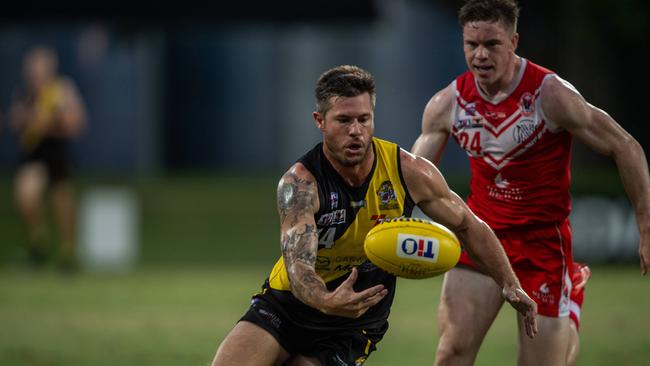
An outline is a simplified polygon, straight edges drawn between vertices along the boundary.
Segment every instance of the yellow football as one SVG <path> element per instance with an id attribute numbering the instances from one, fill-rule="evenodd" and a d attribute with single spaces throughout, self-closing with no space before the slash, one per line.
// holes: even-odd
<path id="1" fill-rule="evenodd" d="M 454 233 L 444 226 L 434 222 L 418 218 L 401 217 L 378 224 L 369 231 L 365 238 L 364 247 L 366 255 L 370 261 L 380 268 L 399 277 L 415 279 L 427 278 L 439 275 L 453 268 L 459 260 L 461 249 L 460 243 Z"/>

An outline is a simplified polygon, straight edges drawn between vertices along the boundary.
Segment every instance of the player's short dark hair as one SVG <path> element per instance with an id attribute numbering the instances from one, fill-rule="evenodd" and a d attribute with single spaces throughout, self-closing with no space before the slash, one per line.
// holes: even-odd
<path id="1" fill-rule="evenodd" d="M 458 17 L 460 25 L 463 27 L 469 22 L 479 21 L 496 22 L 502 22 L 510 31 L 515 32 L 517 27 L 517 23 L 519 15 L 519 8 L 516 0 L 468 0 L 460 9 Z"/>
<path id="2" fill-rule="evenodd" d="M 354 97 L 367 92 L 370 95 L 373 108 L 374 108 L 376 98 L 374 78 L 369 72 L 353 65 L 341 65 L 325 71 L 319 78 L 315 89 L 316 105 L 317 111 L 324 115 L 331 106 L 329 101 L 333 97 Z"/>

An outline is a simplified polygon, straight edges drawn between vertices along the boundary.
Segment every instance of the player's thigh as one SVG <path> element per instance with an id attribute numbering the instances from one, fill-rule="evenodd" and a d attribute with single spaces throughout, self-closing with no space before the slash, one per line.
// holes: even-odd
<path id="1" fill-rule="evenodd" d="M 577 362 L 578 357 L 580 353 L 580 342 L 578 328 L 572 319 L 570 319 L 569 326 L 570 329 L 569 334 L 569 338 L 567 350 L 567 366 L 574 366 Z"/>
<path id="2" fill-rule="evenodd" d="M 519 366 L 542 365 L 565 365 L 566 363 L 568 349 L 571 332 L 569 317 L 551 317 L 538 315 L 537 320 L 539 333 L 532 339 L 526 336 L 522 315 L 518 314 L 519 337 Z"/>
<path id="3" fill-rule="evenodd" d="M 287 360 L 289 354 L 270 333 L 255 324 L 245 321 L 240 321 L 225 338 L 218 349 L 212 364 L 212 366 L 263 366 L 280 365 Z"/>
<path id="4" fill-rule="evenodd" d="M 17 200 L 21 204 L 29 204 L 39 200 L 47 185 L 47 176 L 46 167 L 40 163 L 27 163 L 19 168 L 15 180 L 15 192 Z"/>
<path id="5" fill-rule="evenodd" d="M 502 290 L 492 278 L 473 270 L 457 266 L 445 274 L 440 302 L 438 310 L 438 318 L 440 333 L 446 337 L 451 337 L 459 341 L 480 343 L 492 323 L 503 303 Z"/>

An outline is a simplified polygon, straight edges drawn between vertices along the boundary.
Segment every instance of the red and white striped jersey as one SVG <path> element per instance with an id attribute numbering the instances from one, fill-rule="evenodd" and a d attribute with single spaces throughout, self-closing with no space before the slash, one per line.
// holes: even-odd
<path id="1" fill-rule="evenodd" d="M 541 108 L 540 89 L 545 80 L 556 74 L 523 58 L 521 67 L 511 90 L 499 99 L 491 99 L 479 89 L 472 73 L 468 71 L 461 75 L 452 83 L 456 93 L 452 116 L 451 134 L 469 156 L 471 171 L 470 194 L 466 202 L 474 212 L 494 229 L 504 229 L 520 226 L 536 225 L 559 222 L 568 216 L 570 209 L 570 160 L 572 136 L 546 119 Z"/>

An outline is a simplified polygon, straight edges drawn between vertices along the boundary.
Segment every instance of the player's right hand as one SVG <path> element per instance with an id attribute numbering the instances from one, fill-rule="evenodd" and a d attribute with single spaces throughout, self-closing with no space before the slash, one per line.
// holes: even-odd
<path id="1" fill-rule="evenodd" d="M 347 279 L 340 284 L 335 290 L 326 295 L 324 307 L 320 310 L 327 314 L 353 318 L 357 318 L 364 314 L 368 309 L 378 303 L 388 294 L 388 290 L 382 285 L 378 285 L 359 292 L 354 291 L 353 286 L 358 277 L 358 270 L 354 267 Z"/>
<path id="2" fill-rule="evenodd" d="M 510 303 L 512 307 L 520 313 L 523 318 L 526 332 L 529 338 L 534 338 L 538 331 L 537 320 L 536 322 L 537 310 L 537 305 L 534 300 L 531 299 L 524 290 L 518 287 L 503 287 L 502 294 L 506 301 Z"/>

